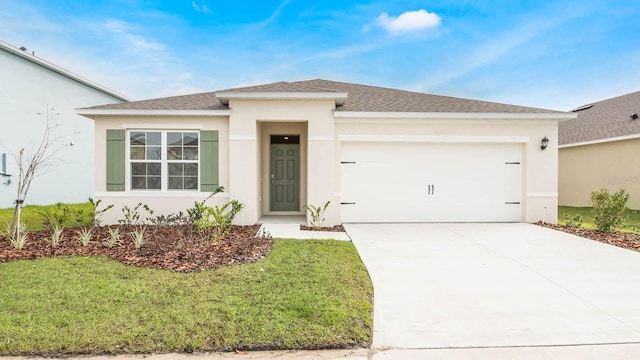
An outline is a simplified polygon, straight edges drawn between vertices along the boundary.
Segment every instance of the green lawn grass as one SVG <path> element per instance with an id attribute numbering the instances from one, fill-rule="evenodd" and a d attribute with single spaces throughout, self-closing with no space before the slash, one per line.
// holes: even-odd
<path id="1" fill-rule="evenodd" d="M 88 257 L 50 258 L 0 264 L 0 355 L 42 355 L 214 351 L 218 350 L 299 349 L 369 346 L 372 334 L 372 284 L 353 244 L 332 240 L 302 241 L 277 239 L 269 256 L 256 263 L 225 267 L 216 270 L 184 274 L 161 270 L 126 266 L 111 259 Z"/>
<path id="2" fill-rule="evenodd" d="M 591 207 L 578 207 L 558 206 L 558 220 L 559 224 L 564 225 L 566 222 L 565 213 L 569 213 L 569 216 L 573 217 L 573 215 L 581 215 L 583 220 L 583 227 L 591 228 L 595 228 L 593 217 L 593 211 Z M 631 228 L 640 229 L 640 210 L 628 210 L 627 215 L 627 219 L 625 222 L 625 226 L 627 229 Z"/>
<path id="3" fill-rule="evenodd" d="M 71 216 L 65 223 L 64 226 L 68 228 L 90 224 L 93 219 L 93 206 L 89 202 L 76 204 L 56 204 L 43 206 L 39 205 L 28 205 L 23 207 L 21 217 L 22 223 L 27 225 L 29 231 L 37 231 L 43 228 L 44 213 L 51 213 L 56 211 L 60 212 L 63 207 L 67 207 L 73 212 L 82 211 L 81 219 L 78 222 L 75 216 Z M 0 230 L 4 230 L 6 224 L 10 222 L 15 208 L 6 208 L 4 209 L 0 209 Z"/>

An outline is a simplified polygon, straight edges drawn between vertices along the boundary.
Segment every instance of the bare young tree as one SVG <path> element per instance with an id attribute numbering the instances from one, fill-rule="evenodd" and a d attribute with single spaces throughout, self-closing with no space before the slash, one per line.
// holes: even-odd
<path id="1" fill-rule="evenodd" d="M 55 112 L 55 109 L 47 106 L 47 110 L 45 115 L 45 130 L 38 146 L 33 151 L 26 151 L 24 147 L 20 148 L 19 152 L 11 154 L 18 167 L 17 194 L 14 211 L 10 225 L 16 239 L 20 237 L 22 229 L 21 222 L 21 210 L 32 183 L 35 178 L 40 175 L 53 165 L 56 161 L 55 155 L 70 144 L 65 139 L 70 135 L 57 136 L 51 131 L 59 125 L 53 121 L 60 114 Z M 37 115 L 43 115 L 41 112 Z"/>

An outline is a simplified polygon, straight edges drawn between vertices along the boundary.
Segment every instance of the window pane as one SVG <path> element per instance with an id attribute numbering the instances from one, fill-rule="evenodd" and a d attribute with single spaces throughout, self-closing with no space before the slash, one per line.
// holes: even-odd
<path id="1" fill-rule="evenodd" d="M 198 186 L 198 178 L 196 177 L 185 177 L 184 180 L 184 189 L 197 190 Z"/>
<path id="2" fill-rule="evenodd" d="M 168 146 L 182 146 L 182 133 L 169 132 L 168 134 L 167 132 L 167 142 Z"/>
<path id="3" fill-rule="evenodd" d="M 158 177 L 151 177 L 151 176 L 147 178 L 147 189 L 159 190 L 161 187 L 161 179 L 158 175 Z"/>
<path id="4" fill-rule="evenodd" d="M 185 133 L 183 134 L 184 138 L 184 145 L 187 146 L 193 146 L 197 147 L 198 145 L 198 133 Z"/>
<path id="5" fill-rule="evenodd" d="M 170 160 L 183 160 L 182 155 L 182 148 L 180 147 L 171 147 L 167 148 L 167 159 Z"/>
<path id="6" fill-rule="evenodd" d="M 143 132 L 131 132 L 130 135 L 130 144 L 133 145 L 145 145 L 145 133 Z"/>
<path id="7" fill-rule="evenodd" d="M 157 146 L 148 146 L 147 149 L 147 160 L 161 160 L 161 147 Z"/>
<path id="8" fill-rule="evenodd" d="M 161 145 L 161 133 L 159 132 L 147 132 L 147 140 L 146 144 L 149 145 Z"/>
<path id="9" fill-rule="evenodd" d="M 183 164 L 178 164 L 174 163 L 172 164 L 168 164 L 168 170 L 169 176 L 182 176 L 183 174 Z"/>
<path id="10" fill-rule="evenodd" d="M 198 175 L 198 164 L 192 163 L 186 163 L 188 164 L 184 164 L 184 175 L 187 176 L 193 176 L 197 177 Z"/>
<path id="11" fill-rule="evenodd" d="M 161 174 L 161 164 L 159 163 L 147 163 L 147 175 L 153 175 L 160 176 Z"/>
<path id="12" fill-rule="evenodd" d="M 132 146 L 130 150 L 130 159 L 135 160 L 144 160 L 145 158 L 145 148 L 141 146 Z"/>
<path id="13" fill-rule="evenodd" d="M 180 177 L 169 177 L 168 180 L 169 181 L 168 188 L 171 189 L 183 189 L 183 179 Z"/>
<path id="14" fill-rule="evenodd" d="M 132 176 L 142 176 L 146 175 L 146 164 L 144 163 L 131 163 L 131 172 Z"/>
<path id="15" fill-rule="evenodd" d="M 184 160 L 197 160 L 198 158 L 198 148 L 189 147 L 185 147 L 184 150 Z"/>
<path id="16" fill-rule="evenodd" d="M 132 177 L 131 188 L 134 189 L 146 189 L 146 177 L 142 176 L 134 176 Z"/>

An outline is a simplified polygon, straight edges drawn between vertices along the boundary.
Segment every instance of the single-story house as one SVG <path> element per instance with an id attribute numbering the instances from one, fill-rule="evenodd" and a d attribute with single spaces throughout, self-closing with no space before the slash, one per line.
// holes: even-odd
<path id="1" fill-rule="evenodd" d="M 640 210 L 640 158 L 636 153 L 640 148 L 640 91 L 581 106 L 571 111 L 577 114 L 577 118 L 559 124 L 559 196 L 559 205 L 574 206 L 590 206 L 590 193 L 603 188 L 613 192 L 624 189 L 630 194 L 629 207 Z"/>
<path id="2" fill-rule="evenodd" d="M 41 143 L 46 127 L 47 112 L 55 126 L 51 132 L 51 138 L 61 138 L 54 147 L 63 143 L 68 146 L 54 156 L 54 161 L 47 166 L 40 168 L 26 198 L 25 204 L 34 204 L 45 205 L 59 202 L 72 203 L 86 202 L 94 190 L 94 146 L 93 142 L 94 124 L 76 113 L 75 108 L 112 103 L 128 102 L 129 98 L 46 60 L 38 56 L 35 52 L 24 47 L 18 47 L 0 40 L 0 108 L 2 112 L 2 121 L 0 121 L 0 208 L 14 207 L 17 194 L 19 169 L 14 157 L 23 147 L 28 155 Z"/>
<path id="3" fill-rule="evenodd" d="M 304 204 L 317 206 L 331 200 L 324 225 L 347 222 L 534 222 L 540 220 L 555 222 L 557 218 L 557 136 L 558 122 L 575 117 L 572 113 L 420 93 L 380 87 L 316 79 L 306 81 L 282 82 L 189 95 L 78 109 L 78 113 L 95 120 L 95 197 L 118 207 L 146 203 L 158 213 L 176 213 L 189 207 L 220 185 L 226 190 L 210 200 L 213 205 L 236 199 L 246 205 L 236 221 L 243 224 L 257 223 L 265 215 L 305 215 Z M 113 210 L 104 220 L 113 223 L 121 213 Z"/>

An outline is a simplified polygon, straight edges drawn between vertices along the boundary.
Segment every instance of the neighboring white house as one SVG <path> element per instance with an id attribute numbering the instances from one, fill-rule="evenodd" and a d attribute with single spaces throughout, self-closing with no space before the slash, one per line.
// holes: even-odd
<path id="1" fill-rule="evenodd" d="M 227 191 L 211 200 L 211 205 L 236 199 L 246 205 L 237 222 L 247 224 L 259 222 L 264 215 L 305 215 L 304 204 L 320 205 L 330 200 L 325 225 L 332 225 L 344 222 L 515 222 L 556 221 L 558 197 L 558 122 L 576 117 L 572 113 L 464 99 L 317 79 L 306 81 L 277 83 L 197 94 L 78 109 L 78 113 L 95 120 L 95 197 L 118 207 L 146 203 L 159 214 L 182 212 L 220 185 Z M 114 211 L 104 217 L 105 222 L 115 222 L 120 211 Z"/>
<path id="2" fill-rule="evenodd" d="M 12 207 L 15 201 L 17 189 L 17 166 L 11 154 L 17 154 L 22 146 L 27 153 L 37 146 L 41 139 L 45 129 L 46 113 L 52 109 L 59 115 L 54 116 L 54 122 L 59 124 L 53 132 L 55 136 L 70 134 L 66 139 L 70 145 L 57 154 L 55 165 L 35 178 L 25 204 L 49 204 L 59 202 L 73 203 L 86 201 L 93 193 L 94 160 L 93 123 L 76 114 L 75 109 L 100 104 L 131 101 L 126 97 L 35 56 L 31 51 L 0 41 L 0 208 Z"/>

